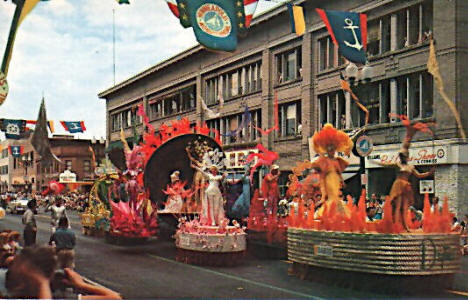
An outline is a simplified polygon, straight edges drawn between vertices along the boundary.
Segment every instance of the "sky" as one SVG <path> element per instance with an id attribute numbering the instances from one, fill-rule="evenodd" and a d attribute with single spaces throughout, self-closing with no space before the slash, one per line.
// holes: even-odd
<path id="1" fill-rule="evenodd" d="M 0 118 L 36 120 L 41 99 L 45 98 L 48 119 L 55 121 L 56 134 L 66 133 L 58 121 L 84 121 L 88 131 L 82 134 L 75 134 L 75 138 L 105 137 L 105 101 L 96 95 L 113 85 L 113 45 L 112 40 L 113 8 L 115 12 L 116 42 L 116 84 L 170 57 L 195 45 L 196 41 L 192 29 L 184 29 L 169 10 L 164 0 L 130 0 L 131 5 L 118 5 L 115 0 L 53 0 L 39 3 L 23 22 L 18 30 L 8 74 L 9 94 L 4 104 L 0 106 Z M 5 48 L 15 5 L 10 1 L 0 1 L 0 53 L 2 59 Z M 263 12 L 278 4 L 281 0 L 270 2 L 260 0 L 256 14 Z M 5 138 L 1 133 L 0 138 Z"/>

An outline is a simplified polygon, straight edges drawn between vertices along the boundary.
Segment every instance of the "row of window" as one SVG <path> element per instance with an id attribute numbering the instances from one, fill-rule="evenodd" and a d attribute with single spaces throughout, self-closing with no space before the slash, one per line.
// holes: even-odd
<path id="1" fill-rule="evenodd" d="M 174 93 L 158 99 L 150 100 L 149 108 L 149 112 L 148 114 L 150 119 L 153 120 L 163 117 L 165 117 L 195 109 L 196 105 L 195 97 L 196 93 L 196 89 L 195 84 L 186 88 L 180 90 Z"/>
<path id="2" fill-rule="evenodd" d="M 207 80 L 205 82 L 205 94 L 204 99 L 207 105 L 211 105 L 219 102 L 221 98 L 226 101 L 236 97 L 254 92 L 261 91 L 261 85 L 262 74 L 261 67 L 261 61 L 260 61 L 244 66 L 235 70 Z"/>
<path id="3" fill-rule="evenodd" d="M 259 133 L 253 126 L 261 128 L 261 110 L 254 110 L 250 112 L 250 116 L 251 120 L 248 124 L 248 120 L 244 120 L 244 114 L 242 113 L 227 116 L 220 118 L 207 121 L 207 125 L 210 129 L 214 129 L 220 132 L 222 143 L 226 145 L 229 144 L 249 142 L 255 141 L 259 137 Z M 247 125 L 243 126 L 241 130 L 237 130 L 241 125 L 247 123 Z M 211 137 L 215 137 L 215 133 L 210 132 Z"/>
<path id="4" fill-rule="evenodd" d="M 136 108 L 132 108 L 121 112 L 112 114 L 111 117 L 111 125 L 112 131 L 118 131 L 122 128 L 124 129 L 129 128 L 133 126 L 133 122 L 135 122 L 135 124 L 141 124 L 143 119 L 139 116 L 137 116 L 137 110 Z"/>
<path id="5" fill-rule="evenodd" d="M 38 172 L 47 173 L 45 174 L 57 173 L 61 172 L 61 165 L 57 162 L 53 161 L 52 165 L 46 167 L 42 166 L 40 167 L 42 168 L 38 168 Z M 91 160 L 84 160 L 83 163 L 83 172 L 88 173 L 92 172 L 91 164 Z M 72 162 L 72 160 L 65 160 L 65 170 L 69 170 L 71 171 L 73 167 Z"/>
<path id="6" fill-rule="evenodd" d="M 387 123 L 396 120 L 391 120 L 389 116 L 390 112 L 407 115 L 411 119 L 419 119 L 433 116 L 433 84 L 431 75 L 425 71 L 361 85 L 352 89 L 361 102 L 369 111 L 369 124 Z M 351 127 L 359 127 L 364 125 L 365 121 L 365 114 L 351 101 L 351 111 L 350 120 L 346 119 L 346 101 L 342 91 L 324 94 L 319 96 L 319 119 L 322 126 L 326 123 L 331 123 L 338 128 L 345 129 L 348 121 Z"/>
<path id="7" fill-rule="evenodd" d="M 282 53 L 276 55 L 275 58 L 277 74 L 276 80 L 277 84 L 287 83 L 298 79 L 302 79 L 302 48 L 300 46 Z"/>
<path id="8" fill-rule="evenodd" d="M 369 57 L 400 49 L 427 41 L 432 33 L 433 15 L 432 0 L 427 0 L 422 3 L 413 6 L 368 22 L 367 49 L 368 58 Z M 335 68 L 345 64 L 345 60 L 338 52 L 338 48 L 332 41 L 331 37 L 329 36 L 318 40 L 318 70 L 321 71 L 332 68 Z"/>

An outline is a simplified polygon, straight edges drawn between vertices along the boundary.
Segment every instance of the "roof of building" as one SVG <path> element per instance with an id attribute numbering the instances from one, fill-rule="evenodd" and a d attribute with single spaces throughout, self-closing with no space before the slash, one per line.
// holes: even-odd
<path id="1" fill-rule="evenodd" d="M 117 84 L 112 87 L 105 90 L 98 94 L 99 98 L 105 98 L 115 92 L 151 74 L 161 70 L 172 64 L 184 59 L 205 49 L 202 45 L 196 43 L 196 45 L 169 58 L 139 73 Z M 286 1 L 279 4 L 271 9 L 260 14 L 255 17 L 252 22 L 250 27 L 256 26 L 282 13 L 287 11 Z M 307 0 L 293 0 L 292 3 L 299 4 L 304 2 Z"/>

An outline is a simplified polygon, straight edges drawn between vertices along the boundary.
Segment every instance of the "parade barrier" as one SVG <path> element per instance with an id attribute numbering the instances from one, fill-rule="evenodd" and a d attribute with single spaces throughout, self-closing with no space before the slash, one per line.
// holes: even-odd
<path id="1" fill-rule="evenodd" d="M 362 285 L 368 284 L 361 275 L 371 275 L 374 284 L 378 282 L 377 278 L 384 278 L 388 284 L 392 279 L 396 279 L 395 288 L 400 289 L 405 289 L 405 285 L 400 281 L 406 281 L 407 288 L 412 289 L 416 288 L 411 282 L 421 285 L 427 285 L 426 279 L 431 282 L 430 286 L 424 286 L 425 290 L 431 288 L 450 287 L 453 274 L 460 270 L 461 258 L 459 247 L 459 234 L 422 234 L 414 233 L 402 234 L 356 233 L 312 230 L 308 229 L 288 228 L 288 259 L 293 262 L 292 272 L 302 278 L 309 278 L 313 270 L 329 270 L 321 272 L 321 278 L 326 277 L 325 272 L 336 275 L 331 277 L 337 280 L 336 273 L 347 276 L 345 280 L 351 280 L 350 273 L 356 278 L 360 278 Z"/>

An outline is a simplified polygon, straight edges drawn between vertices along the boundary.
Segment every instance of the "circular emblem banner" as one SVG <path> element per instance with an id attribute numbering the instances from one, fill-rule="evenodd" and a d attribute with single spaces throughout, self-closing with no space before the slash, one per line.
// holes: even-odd
<path id="1" fill-rule="evenodd" d="M 219 6 L 215 4 L 204 4 L 197 9 L 196 16 L 197 24 L 199 25 L 200 29 L 206 33 L 215 37 L 223 38 L 229 36 L 231 32 L 232 28 L 231 20 L 225 11 Z"/>

